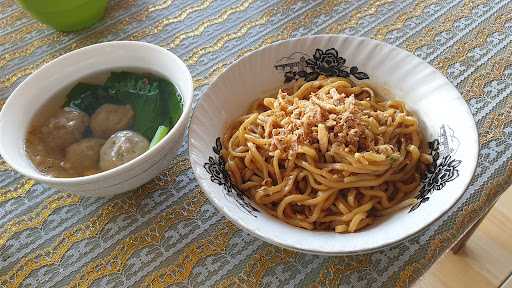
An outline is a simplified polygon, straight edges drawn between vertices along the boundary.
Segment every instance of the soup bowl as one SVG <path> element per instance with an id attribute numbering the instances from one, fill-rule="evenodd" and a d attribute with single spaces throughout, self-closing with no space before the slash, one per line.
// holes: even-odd
<path id="1" fill-rule="evenodd" d="M 6 162 L 19 173 L 60 190 L 84 196 L 109 196 L 133 189 L 147 182 L 168 167 L 169 163 L 182 143 L 191 112 L 193 89 L 192 78 L 186 65 L 175 55 L 166 49 L 147 43 L 127 41 L 118 41 L 93 45 L 71 52 L 52 61 L 40 68 L 20 84 L 8 98 L 0 114 L 0 153 Z M 180 92 L 183 102 L 183 112 L 176 124 L 159 143 L 138 157 L 113 169 L 89 176 L 72 178 L 54 178 L 43 174 L 34 167 L 25 150 L 26 135 L 32 121 L 42 107 L 50 101 L 58 106 L 64 103 L 66 93 L 80 81 L 91 79 L 100 83 L 105 80 L 109 72 L 126 71 L 152 74 L 166 79 L 172 82 Z"/>
<path id="2" fill-rule="evenodd" d="M 192 117 L 189 133 L 189 150 L 192 168 L 201 187 L 214 205 L 228 218 L 240 227 L 267 242 L 302 252 L 327 255 L 343 255 L 367 252 L 391 245 L 410 236 L 427 227 L 449 210 L 463 194 L 472 177 L 476 165 L 479 146 L 477 131 L 472 115 L 464 100 L 456 89 L 441 73 L 424 61 L 405 51 L 387 44 L 369 39 L 337 35 L 321 35 L 282 41 L 252 52 L 231 65 L 212 83 L 200 100 Z M 321 75 L 349 77 L 356 83 L 361 82 L 371 87 L 384 98 L 392 97 L 404 101 L 409 111 L 417 116 L 424 136 L 429 143 L 434 162 L 422 179 L 421 190 L 415 196 L 418 202 L 413 206 L 381 218 L 372 225 L 358 232 L 345 234 L 323 231 L 311 231 L 291 226 L 265 212 L 233 185 L 220 152 L 222 148 L 221 138 L 230 122 L 244 114 L 253 102 L 276 92 L 286 82 L 298 79 L 308 81 Z"/>

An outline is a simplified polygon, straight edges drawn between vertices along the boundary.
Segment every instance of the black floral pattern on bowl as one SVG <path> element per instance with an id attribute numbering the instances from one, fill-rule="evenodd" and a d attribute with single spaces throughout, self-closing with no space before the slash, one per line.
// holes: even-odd
<path id="1" fill-rule="evenodd" d="M 301 79 L 305 80 L 306 82 L 315 80 L 321 75 L 330 77 L 335 76 L 348 78 L 353 77 L 358 80 L 370 79 L 367 73 L 360 71 L 357 66 L 346 66 L 347 61 L 344 57 L 340 56 L 338 51 L 334 48 L 330 48 L 325 50 L 320 49 L 316 49 L 312 56 L 301 52 L 296 52 L 287 57 L 285 57 L 278 61 L 278 64 L 274 65 L 275 69 L 284 72 L 285 83 Z"/>
<path id="2" fill-rule="evenodd" d="M 222 146 L 221 142 L 220 137 L 218 137 L 212 149 L 216 156 L 210 156 L 207 162 L 202 165 L 210 176 L 210 180 L 214 183 L 223 187 L 226 192 L 225 196 L 229 198 L 234 199 L 237 204 L 245 211 L 256 218 L 256 212 L 260 212 L 249 200 L 246 195 L 235 186 L 232 182 L 229 174 L 225 167 L 225 163 L 224 159 L 221 154 Z"/>
<path id="3" fill-rule="evenodd" d="M 438 138 L 428 143 L 433 162 L 431 166 L 427 169 L 426 174 L 422 179 L 421 188 L 416 198 L 418 202 L 410 208 L 409 213 L 419 208 L 424 203 L 430 200 L 430 195 L 435 191 L 442 190 L 450 182 L 456 179 L 459 175 L 458 167 L 461 165 L 462 161 L 454 159 L 454 147 L 450 147 L 450 143 L 454 142 L 449 139 L 451 138 L 458 141 L 453 134 L 453 131 L 448 126 L 443 125 L 440 130 L 439 140 Z M 452 132 L 450 136 L 450 131 Z"/>

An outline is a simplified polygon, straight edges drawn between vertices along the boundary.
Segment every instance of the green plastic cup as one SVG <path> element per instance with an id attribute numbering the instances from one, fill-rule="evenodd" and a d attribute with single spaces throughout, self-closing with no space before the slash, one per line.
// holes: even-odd
<path id="1" fill-rule="evenodd" d="M 89 27 L 93 25 L 103 18 L 104 13 L 107 6 L 108 0 L 17 0 L 17 2 L 35 18 L 59 31 L 67 32 L 80 30 Z"/>

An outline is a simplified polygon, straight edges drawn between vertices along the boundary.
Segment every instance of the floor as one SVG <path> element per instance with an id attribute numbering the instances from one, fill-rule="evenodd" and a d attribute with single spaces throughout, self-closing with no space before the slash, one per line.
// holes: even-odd
<path id="1" fill-rule="evenodd" d="M 503 194 L 497 203 L 467 243 L 464 249 L 456 255 L 448 251 L 415 285 L 414 288 L 429 288 L 433 287 L 448 288 L 462 287 L 469 288 L 475 287 L 482 288 L 491 287 L 512 288 L 512 186 Z"/>

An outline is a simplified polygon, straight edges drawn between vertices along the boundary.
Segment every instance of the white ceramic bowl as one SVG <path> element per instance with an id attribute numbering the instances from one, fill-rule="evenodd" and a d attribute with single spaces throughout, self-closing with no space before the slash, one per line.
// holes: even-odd
<path id="1" fill-rule="evenodd" d="M 175 155 L 177 149 L 183 142 L 183 136 L 187 126 L 191 111 L 193 92 L 192 78 L 186 65 L 175 55 L 169 51 L 151 44 L 140 42 L 121 41 L 98 44 L 77 50 L 62 56 L 43 66 L 19 85 L 6 102 L 0 114 L 0 152 L 5 161 L 18 172 L 28 177 L 47 184 L 60 190 L 70 192 L 84 196 L 106 196 L 121 193 L 135 188 L 147 182 L 168 166 L 169 162 Z M 33 166 L 24 149 L 25 137 L 31 121 L 36 112 L 50 99 L 56 95 L 65 95 L 77 82 L 99 74 L 106 78 L 111 71 L 148 72 L 166 78 L 175 84 L 183 98 L 183 113 L 178 121 L 165 138 L 150 150 L 133 160 L 113 169 L 94 175 L 76 178 L 54 178 L 43 175 Z M 94 77 L 98 81 L 103 80 Z"/>
<path id="2" fill-rule="evenodd" d="M 468 107 L 459 93 L 442 74 L 425 62 L 408 52 L 381 42 L 363 38 L 333 35 L 321 35 L 283 41 L 260 49 L 242 58 L 232 65 L 213 82 L 202 97 L 192 117 L 189 135 L 189 151 L 193 170 L 201 187 L 215 206 L 237 225 L 266 241 L 283 247 L 308 253 L 334 255 L 361 253 L 387 246 L 414 234 L 427 226 L 444 213 L 460 198 L 472 177 L 477 161 L 479 145 L 475 123 Z M 304 75 L 327 70 L 337 65 L 340 75 L 355 65 L 358 69 L 350 77 L 364 78 L 363 71 L 370 77 L 364 81 L 386 97 L 392 96 L 405 101 L 409 109 L 419 117 L 423 131 L 436 150 L 437 159 L 434 171 L 426 176 L 424 193 L 417 196 L 421 203 L 412 210 L 405 209 L 360 232 L 349 234 L 339 234 L 332 232 L 309 231 L 291 226 L 259 210 L 256 205 L 234 189 L 217 153 L 221 142 L 216 141 L 228 123 L 244 113 L 252 102 L 281 87 L 286 76 L 299 78 Z M 304 62 L 309 59 L 314 62 L 317 68 L 304 68 Z M 343 66 L 341 56 L 347 61 Z"/>

